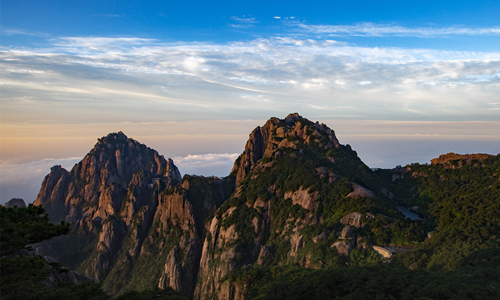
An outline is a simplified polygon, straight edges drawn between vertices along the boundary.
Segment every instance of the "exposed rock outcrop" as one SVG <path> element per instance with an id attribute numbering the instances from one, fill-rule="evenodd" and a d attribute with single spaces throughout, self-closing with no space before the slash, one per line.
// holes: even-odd
<path id="1" fill-rule="evenodd" d="M 347 197 L 354 198 L 364 197 L 368 198 L 372 198 L 372 199 L 376 197 L 374 193 L 368 189 L 360 185 L 355 183 L 351 183 L 351 184 L 353 191 L 347 195 Z"/>
<path id="2" fill-rule="evenodd" d="M 392 252 L 391 252 L 387 249 L 383 247 L 374 245 L 372 246 L 373 250 L 374 250 L 379 253 L 382 257 L 386 258 L 390 258 L 392 256 Z"/>
<path id="3" fill-rule="evenodd" d="M 353 246 L 354 242 L 352 241 L 337 241 L 333 243 L 331 247 L 335 247 L 339 253 L 343 254 L 347 256 L 348 256 L 353 249 Z"/>
<path id="4" fill-rule="evenodd" d="M 26 206 L 26 204 L 24 200 L 19 198 L 12 198 L 12 199 L 5 203 L 5 207 L 21 207 L 25 208 Z"/>
<path id="5" fill-rule="evenodd" d="M 293 192 L 286 192 L 284 196 L 286 200 L 287 199 L 291 199 L 293 204 L 297 204 L 308 210 L 314 209 L 316 205 L 316 201 L 318 198 L 318 193 L 317 191 L 311 192 L 307 189 L 303 189 L 301 185 L 297 191 Z"/>
<path id="6" fill-rule="evenodd" d="M 343 217 L 340 221 L 340 223 L 347 225 L 350 225 L 356 227 L 362 227 L 362 214 L 355 212 L 353 212 Z"/>
<path id="7" fill-rule="evenodd" d="M 257 265 L 261 266 L 265 266 L 267 262 L 271 259 L 273 255 L 272 250 L 272 246 L 266 245 L 262 245 L 260 248 L 260 250 L 259 255 L 257 261 Z"/>
<path id="8" fill-rule="evenodd" d="M 333 130 L 329 129 L 326 125 L 317 123 L 313 124 L 306 120 L 296 113 L 288 115 L 283 121 L 277 118 L 272 118 L 266 122 L 265 126 L 255 128 L 250 135 L 245 147 L 244 151 L 236 161 L 231 172 L 236 178 L 235 186 L 239 185 L 257 162 L 264 157 L 277 157 L 281 155 L 280 149 L 291 148 L 297 148 L 298 140 L 308 144 L 319 139 L 319 147 L 331 148 L 332 147 L 339 147 L 339 143 Z"/>
<path id="9" fill-rule="evenodd" d="M 152 149 L 132 139 L 127 138 L 121 131 L 99 139 L 93 149 L 69 172 L 59 166 L 54 166 L 44 180 L 37 198 L 34 204 L 44 206 L 52 222 L 64 220 L 72 224 L 72 232 L 69 236 L 56 239 L 47 249 L 60 249 L 59 253 L 55 252 L 49 253 L 53 256 L 58 256 L 64 249 L 60 243 L 91 245 L 95 244 L 91 261 L 84 264 L 84 260 L 78 251 L 89 251 L 89 249 L 77 249 L 72 253 L 63 253 L 61 257 L 62 261 L 84 270 L 88 274 L 103 281 L 114 267 L 119 253 L 122 249 L 127 239 L 131 248 L 124 251 L 131 256 L 125 262 L 139 255 L 141 247 L 152 223 L 159 200 L 158 196 L 162 191 L 175 185 L 182 179 L 179 171 L 171 159 L 167 160 Z"/>
<path id="10" fill-rule="evenodd" d="M 472 163 L 473 160 L 478 160 L 481 164 L 483 160 L 494 156 L 492 155 L 482 153 L 472 154 L 456 154 L 451 152 L 446 154 L 441 155 L 437 158 L 431 159 L 431 164 L 437 165 L 435 164 L 445 165 L 445 168 L 460 168 L 462 165 L 462 160 L 465 160 L 465 163 L 468 164 Z M 451 164 L 452 161 L 459 161 L 455 164 Z"/>

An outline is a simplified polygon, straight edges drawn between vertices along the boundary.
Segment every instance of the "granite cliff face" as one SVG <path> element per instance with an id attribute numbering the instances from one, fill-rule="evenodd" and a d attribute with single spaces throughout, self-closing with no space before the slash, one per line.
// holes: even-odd
<path id="1" fill-rule="evenodd" d="M 61 263 L 102 281 L 104 288 L 114 294 L 133 289 L 139 290 L 156 286 L 163 288 L 170 286 L 196 299 L 244 299 L 248 286 L 228 279 L 237 271 L 278 265 L 295 264 L 310 268 L 319 268 L 345 259 L 354 251 L 371 251 L 371 245 L 377 242 L 370 226 L 393 226 L 394 218 L 405 218 L 396 209 L 394 196 L 381 182 L 377 175 L 363 163 L 349 145 L 340 144 L 333 131 L 325 125 L 312 122 L 294 113 L 284 119 L 272 118 L 252 131 L 241 155 L 235 162 L 230 175 L 224 178 L 181 175 L 172 161 L 121 133 L 114 133 L 100 139 L 88 155 L 69 172 L 56 165 L 44 180 L 35 204 L 45 206 L 53 221 L 65 220 L 72 223 L 72 234 L 49 241 L 39 251 L 58 258 Z"/>
<path id="2" fill-rule="evenodd" d="M 376 202 L 390 201 L 382 192 L 383 188 L 369 168 L 364 165 L 350 147 L 339 144 L 334 132 L 324 124 L 314 123 L 296 114 L 291 114 L 283 120 L 272 118 L 263 126 L 252 131 L 241 156 L 236 160 L 231 174 L 235 177 L 236 191 L 228 201 L 221 206 L 214 217 L 205 224 L 206 236 L 201 254 L 200 271 L 195 293 L 195 299 L 241 299 L 246 292 L 245 286 L 226 280 L 227 276 L 236 270 L 293 263 L 308 267 L 320 267 L 323 263 L 317 254 L 319 250 L 327 248 L 347 256 L 355 247 L 367 247 L 360 234 L 356 240 L 356 235 L 348 224 L 344 225 L 340 219 L 351 211 L 345 205 L 353 199 L 372 200 L 373 208 Z M 357 227 L 376 215 L 356 213 Z"/>
<path id="3" fill-rule="evenodd" d="M 110 134 L 98 140 L 98 142 L 82 161 L 75 165 L 70 172 L 58 166 L 51 168 L 51 172 L 44 180 L 38 196 L 34 204 L 44 206 L 54 222 L 63 219 L 73 223 L 78 222 L 78 226 L 93 227 L 89 221 L 99 218 L 104 219 L 119 212 L 122 206 L 123 197 L 127 194 L 129 187 L 134 187 L 140 183 L 154 184 L 158 179 L 159 189 L 173 185 L 181 180 L 180 173 L 171 160 L 166 160 L 155 151 L 127 137 L 122 132 Z M 132 210 L 142 204 L 132 200 Z M 135 196 L 129 193 L 128 199 Z"/>
<path id="4" fill-rule="evenodd" d="M 166 159 L 155 151 L 119 132 L 101 138 L 90 152 L 69 172 L 59 166 L 54 166 L 44 180 L 34 205 L 43 205 L 54 223 L 63 220 L 72 223 L 72 232 L 67 236 L 59 237 L 40 246 L 36 251 L 52 256 L 71 268 L 100 280 L 107 290 L 115 294 L 121 291 L 157 286 L 162 287 L 170 286 L 189 295 L 193 294 L 197 278 L 201 254 L 204 219 L 227 199 L 234 189 L 233 176 L 224 179 L 189 176 L 182 177 L 171 159 Z"/>

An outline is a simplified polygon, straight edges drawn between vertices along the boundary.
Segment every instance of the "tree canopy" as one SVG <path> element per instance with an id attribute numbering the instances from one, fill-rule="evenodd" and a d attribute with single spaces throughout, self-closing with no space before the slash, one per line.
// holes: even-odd
<path id="1" fill-rule="evenodd" d="M 70 223 L 62 222 L 58 225 L 49 222 L 49 218 L 43 207 L 30 204 L 28 207 L 16 207 L 8 208 L 0 205 L 0 234 L 1 238 L 0 245 L 0 256 L 4 256 L 13 254 L 31 244 L 42 242 L 56 236 L 69 233 L 70 229 Z"/>

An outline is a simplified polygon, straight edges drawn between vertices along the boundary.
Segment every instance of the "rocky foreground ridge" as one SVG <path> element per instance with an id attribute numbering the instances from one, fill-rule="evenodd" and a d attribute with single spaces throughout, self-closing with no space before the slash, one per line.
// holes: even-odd
<path id="1" fill-rule="evenodd" d="M 166 159 L 155 151 L 119 133 L 113 133 L 99 140 L 92 150 L 69 172 L 59 166 L 54 166 L 44 180 L 35 204 L 44 206 L 54 223 L 63 220 L 72 223 L 72 234 L 57 238 L 41 246 L 37 251 L 55 257 L 60 263 L 103 282 L 105 289 L 115 294 L 128 290 L 170 286 L 196 299 L 243 299 L 248 287 L 228 279 L 233 271 L 272 266 L 294 264 L 310 268 L 320 268 L 343 260 L 354 251 L 368 257 L 374 253 L 372 245 L 385 246 L 391 242 L 385 238 L 393 228 L 406 234 L 399 239 L 406 245 L 423 240 L 427 235 L 418 225 L 408 222 L 396 208 L 397 199 L 375 172 L 369 169 L 349 146 L 340 144 L 333 131 L 324 124 L 314 123 L 296 114 L 291 114 L 284 119 L 272 118 L 252 131 L 242 153 L 236 161 L 230 175 L 224 178 L 181 175 L 171 159 Z"/>

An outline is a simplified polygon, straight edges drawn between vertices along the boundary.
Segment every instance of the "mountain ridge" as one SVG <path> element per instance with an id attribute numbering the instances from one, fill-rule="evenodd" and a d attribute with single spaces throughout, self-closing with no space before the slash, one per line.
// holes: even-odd
<path id="1" fill-rule="evenodd" d="M 119 132 L 100 138 L 92 150 L 69 172 L 56 165 L 44 180 L 35 204 L 44 206 L 53 221 L 64 220 L 72 222 L 72 233 L 42 245 L 40 249 L 80 272 L 98 278 L 111 293 L 118 294 L 128 290 L 170 286 L 196 299 L 242 299 L 248 290 L 244 283 L 227 281 L 235 271 L 294 264 L 308 268 L 320 268 L 363 261 L 375 263 L 381 259 L 371 245 L 385 246 L 394 243 L 411 249 L 426 239 L 428 228 L 417 222 L 406 221 L 395 205 L 406 201 L 391 180 L 382 179 L 394 175 L 373 171 L 364 164 L 350 146 L 340 144 L 333 131 L 324 124 L 314 123 L 294 113 L 284 119 L 272 118 L 252 131 L 242 153 L 235 162 L 230 174 L 223 178 L 186 175 L 182 177 L 171 159 L 165 159 L 155 151 Z M 420 173 L 399 171 L 396 180 L 416 178 Z M 73 245 L 66 250 L 60 245 Z"/>

